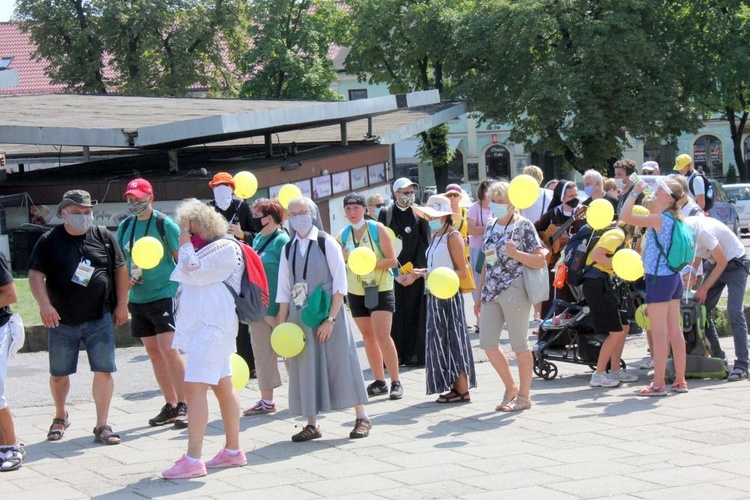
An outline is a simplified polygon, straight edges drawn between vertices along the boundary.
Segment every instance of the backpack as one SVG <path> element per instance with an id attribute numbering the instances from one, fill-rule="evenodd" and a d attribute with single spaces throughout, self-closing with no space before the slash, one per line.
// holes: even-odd
<path id="1" fill-rule="evenodd" d="M 319 230 L 317 239 L 318 245 L 320 249 L 324 256 L 326 256 L 325 233 Z M 285 244 L 284 249 L 285 255 L 288 261 L 291 247 L 293 240 L 291 240 Z"/>
<path id="2" fill-rule="evenodd" d="M 159 211 L 155 210 L 157 216 L 156 223 L 157 230 L 163 242 L 165 247 L 168 251 L 171 255 L 171 250 L 167 241 L 165 227 L 165 223 L 166 215 Z M 122 230 L 121 232 L 123 239 L 130 224 L 137 216 L 133 215 L 124 220 Z M 123 241 L 118 241 L 120 248 L 124 248 Z"/>
<path id="3" fill-rule="evenodd" d="M 680 272 L 685 266 L 689 265 L 694 261 L 696 252 L 696 244 L 695 235 L 687 224 L 682 221 L 674 219 L 667 211 L 666 215 L 673 219 L 674 223 L 670 241 L 669 253 L 665 252 L 654 229 L 651 229 L 653 237 L 659 252 L 659 256 L 657 260 L 657 269 L 658 267 L 658 261 L 662 256 L 666 259 L 668 268 L 673 272 Z"/>
<path id="4" fill-rule="evenodd" d="M 713 188 L 711 184 L 704 174 L 697 171 L 696 170 L 689 180 L 689 190 L 694 196 L 693 183 L 696 177 L 700 177 L 703 179 L 705 190 L 705 205 L 704 210 L 709 211 L 714 205 L 714 193 Z"/>
<path id="5" fill-rule="evenodd" d="M 610 227 L 595 231 L 587 224 L 582 227 L 572 236 L 564 249 L 564 262 L 566 267 L 567 277 L 567 283 L 572 286 L 577 286 L 581 285 L 587 270 L 593 266 L 585 264 L 589 254 L 603 234 L 611 228 Z"/>
<path id="6" fill-rule="evenodd" d="M 373 242 L 378 248 L 381 254 L 383 253 L 379 243 L 379 233 L 376 221 L 370 220 L 366 220 L 368 227 L 369 232 L 371 236 Z M 346 242 L 350 235 L 352 230 L 352 226 L 348 225 L 342 230 L 341 237 L 342 244 L 346 245 Z"/>
<path id="7" fill-rule="evenodd" d="M 245 265 L 245 269 L 241 276 L 240 291 L 239 295 L 228 283 L 224 282 L 234 299 L 237 315 L 240 323 L 247 324 L 257 321 L 261 321 L 268 311 L 270 298 L 266 274 L 259 255 L 246 243 L 230 238 L 238 244 L 242 252 Z"/>

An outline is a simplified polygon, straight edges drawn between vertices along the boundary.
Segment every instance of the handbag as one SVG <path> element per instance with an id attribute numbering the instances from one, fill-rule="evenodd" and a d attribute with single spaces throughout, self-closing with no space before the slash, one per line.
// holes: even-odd
<path id="1" fill-rule="evenodd" d="M 472 292 L 476 290 L 476 285 L 472 271 L 467 261 L 466 266 L 466 277 L 461 279 L 460 280 L 459 289 L 461 293 L 468 293 Z"/>
<path id="2" fill-rule="evenodd" d="M 532 305 L 534 305 L 549 300 L 550 293 L 549 274 L 548 268 L 545 263 L 540 269 L 531 268 L 522 264 L 522 274 L 527 295 Z"/>

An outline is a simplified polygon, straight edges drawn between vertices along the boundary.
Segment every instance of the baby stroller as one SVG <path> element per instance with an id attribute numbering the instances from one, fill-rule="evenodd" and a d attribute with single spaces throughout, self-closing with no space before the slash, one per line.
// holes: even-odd
<path id="1" fill-rule="evenodd" d="M 606 335 L 595 333 L 590 315 L 590 311 L 584 299 L 580 298 L 574 303 L 567 302 L 560 299 L 554 299 L 553 304 L 547 316 L 540 327 L 538 341 L 533 347 L 534 363 L 533 370 L 536 375 L 546 380 L 553 380 L 558 375 L 558 368 L 552 361 L 586 365 L 595 370 L 602 344 L 607 339 Z M 621 367 L 626 368 L 625 362 L 621 360 Z M 576 296 L 581 296 L 573 290 Z"/>
<path id="2" fill-rule="evenodd" d="M 707 324 L 706 309 L 704 305 L 692 297 L 693 292 L 687 292 L 686 296 L 680 301 L 682 330 L 685 339 L 687 358 L 685 378 L 702 379 L 722 379 L 728 377 L 729 371 L 723 359 L 711 357 L 708 343 L 704 335 Z M 673 359 L 669 358 L 667 364 L 665 377 L 669 380 L 674 380 L 675 372 Z"/>

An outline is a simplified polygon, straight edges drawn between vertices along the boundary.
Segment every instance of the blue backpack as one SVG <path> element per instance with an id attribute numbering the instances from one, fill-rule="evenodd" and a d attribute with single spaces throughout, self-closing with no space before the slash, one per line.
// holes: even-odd
<path id="1" fill-rule="evenodd" d="M 664 213 L 674 221 L 671 237 L 671 241 L 668 253 L 667 254 L 659 241 L 656 233 L 652 228 L 652 234 L 659 252 L 659 260 L 663 257 L 666 259 L 668 268 L 673 272 L 680 272 L 685 266 L 689 265 L 694 261 L 696 253 L 696 244 L 695 235 L 687 224 L 680 220 L 675 219 L 672 215 L 668 213 Z"/>

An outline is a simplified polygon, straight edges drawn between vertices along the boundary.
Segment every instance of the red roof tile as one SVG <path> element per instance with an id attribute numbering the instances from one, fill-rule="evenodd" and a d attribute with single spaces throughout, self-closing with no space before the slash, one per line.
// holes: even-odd
<path id="1" fill-rule="evenodd" d="M 34 60 L 32 57 L 35 47 L 28 34 L 22 33 L 17 24 L 8 22 L 0 22 L 0 57 L 14 57 L 9 68 L 18 70 L 19 78 L 19 86 L 6 89 L 0 89 L 0 95 L 17 95 L 63 93 L 66 86 L 61 84 L 53 85 L 44 71 L 48 64 L 48 60 Z"/>

